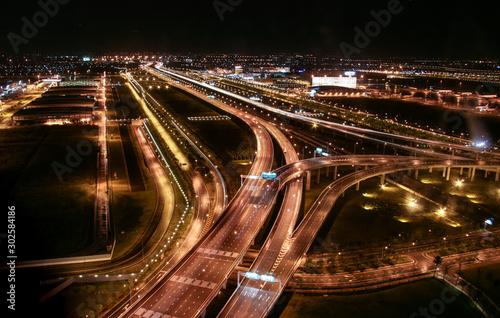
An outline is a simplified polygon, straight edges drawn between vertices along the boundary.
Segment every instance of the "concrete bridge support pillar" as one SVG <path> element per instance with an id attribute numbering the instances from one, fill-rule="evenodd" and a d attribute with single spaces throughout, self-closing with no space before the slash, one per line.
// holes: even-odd
<path id="1" fill-rule="evenodd" d="M 487 170 L 485 170 L 485 178 L 488 178 L 489 171 Z"/>
<path id="2" fill-rule="evenodd" d="M 433 168 L 431 166 L 429 169 L 429 173 L 432 173 L 433 172 Z"/>
<path id="3" fill-rule="evenodd" d="M 359 191 L 360 187 L 360 183 L 359 181 L 356 185 L 356 191 Z"/>
<path id="4" fill-rule="evenodd" d="M 306 191 L 309 191 L 310 189 L 311 177 L 311 173 L 310 171 L 306 171 Z"/>
<path id="5" fill-rule="evenodd" d="M 469 167 L 468 170 L 468 178 L 470 179 L 471 178 L 472 168 L 473 167 Z"/>
<path id="6" fill-rule="evenodd" d="M 326 168 L 326 178 L 330 177 L 329 176 L 329 171 L 330 167 L 328 165 Z"/>
<path id="7" fill-rule="evenodd" d="M 317 171 L 317 178 L 316 183 L 319 184 L 320 184 L 321 169 L 320 167 Z"/>
<path id="8" fill-rule="evenodd" d="M 445 167 L 444 166 L 443 171 L 442 177 L 446 177 L 447 167 Z"/>
<path id="9" fill-rule="evenodd" d="M 451 155 L 454 156 L 455 156 L 455 149 L 451 149 Z"/>
<path id="10" fill-rule="evenodd" d="M 419 175 L 419 169 L 417 169 L 419 168 L 415 169 L 415 179 L 418 179 Z"/>
<path id="11" fill-rule="evenodd" d="M 223 283 L 222 288 L 225 290 L 227 286 L 227 281 L 226 279 Z"/>
<path id="12" fill-rule="evenodd" d="M 463 175 L 463 167 L 461 167 L 460 170 L 460 175 Z"/>
<path id="13" fill-rule="evenodd" d="M 449 167 L 447 168 L 446 181 L 449 181 L 450 179 L 451 171 L 451 167 Z"/>
<path id="14" fill-rule="evenodd" d="M 381 177 L 381 185 L 384 185 L 385 183 L 385 174 L 383 174 L 379 177 Z"/>
<path id="15" fill-rule="evenodd" d="M 472 169 L 471 181 L 474 181 L 476 169 L 474 166 Z"/>
<path id="16" fill-rule="evenodd" d="M 497 168 L 496 172 L 495 179 L 496 182 L 500 181 L 500 168 Z"/>
<path id="17" fill-rule="evenodd" d="M 335 166 L 334 171 L 334 181 L 337 180 L 338 172 L 338 166 Z"/>

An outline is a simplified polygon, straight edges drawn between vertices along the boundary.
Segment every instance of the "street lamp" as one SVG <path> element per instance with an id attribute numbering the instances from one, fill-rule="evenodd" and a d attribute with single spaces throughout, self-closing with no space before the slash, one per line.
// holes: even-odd
<path id="1" fill-rule="evenodd" d="M 415 246 L 415 243 L 414 242 L 410 244 L 409 243 L 408 252 L 409 254 L 410 248 L 411 246 Z"/>
<path id="2" fill-rule="evenodd" d="M 415 199 L 412 199 L 408 204 L 410 208 L 414 208 L 416 205 Z"/>
<path id="3" fill-rule="evenodd" d="M 388 248 L 386 245 L 382 250 L 381 258 L 382 256 L 383 258 L 384 252 L 384 250 L 387 250 Z"/>
<path id="4" fill-rule="evenodd" d="M 492 224 L 493 218 L 488 218 L 490 219 L 486 219 L 484 223 L 485 223 L 485 227 L 484 227 L 486 230 L 486 226 L 489 225 L 491 226 Z"/>
<path id="5" fill-rule="evenodd" d="M 131 285 L 130 281 L 128 281 L 129 289 L 130 307 L 132 304 L 132 298 Z M 126 285 L 123 286 L 126 287 Z"/>

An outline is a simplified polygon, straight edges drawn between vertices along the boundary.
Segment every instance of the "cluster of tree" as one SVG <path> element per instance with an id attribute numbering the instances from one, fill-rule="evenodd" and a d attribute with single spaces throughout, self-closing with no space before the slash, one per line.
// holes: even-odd
<path id="1" fill-rule="evenodd" d="M 363 271 L 369 268 L 378 268 L 382 266 L 395 265 L 401 261 L 401 257 L 391 249 L 386 249 L 383 254 L 371 254 L 365 255 L 364 253 L 360 253 L 357 257 L 330 257 L 326 263 L 322 258 L 315 262 L 310 258 L 308 258 L 301 269 L 304 272 L 310 274 L 332 274 L 344 272 L 351 273 L 357 271 Z"/>
<path id="2" fill-rule="evenodd" d="M 443 242 L 436 244 L 436 248 L 439 252 L 439 254 L 444 256 L 451 255 L 479 250 L 489 248 L 500 248 L 500 234 L 495 233 L 491 233 L 486 237 L 478 237 L 473 239 L 469 239 L 465 241 L 461 240 L 457 240 L 449 242 Z"/>

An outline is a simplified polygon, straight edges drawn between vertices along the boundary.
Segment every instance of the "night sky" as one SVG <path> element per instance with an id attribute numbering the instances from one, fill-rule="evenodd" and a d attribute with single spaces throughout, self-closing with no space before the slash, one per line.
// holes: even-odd
<path id="1" fill-rule="evenodd" d="M 386 9 L 393 0 L 374 1 L 330 0 L 286 1 L 276 0 L 180 0 L 174 1 L 58 0 L 69 3 L 59 6 L 58 12 L 39 28 L 38 33 L 24 43 L 18 45 L 19 53 L 91 54 L 131 52 L 194 53 L 247 53 L 252 54 L 286 52 L 309 53 L 323 55 L 344 56 L 339 44 L 343 42 L 354 46 L 355 26 L 364 29 L 366 24 L 374 19 L 369 11 Z M 390 56 L 411 57 L 460 58 L 500 58 L 500 26 L 498 5 L 496 1 L 452 1 L 400 0 L 401 13 L 392 14 L 390 23 L 381 29 L 360 52 L 358 56 L 367 57 L 386 57 Z M 8 38 L 8 33 L 22 36 L 23 16 L 30 21 L 41 8 L 37 1 L 17 1 L 2 3 L 2 12 L 0 40 L 0 54 L 15 54 Z M 229 7 L 232 11 L 225 11 L 221 20 L 214 6 L 214 2 L 227 5 L 231 1 L 236 5 Z M 57 0 L 41 0 L 47 2 Z"/>

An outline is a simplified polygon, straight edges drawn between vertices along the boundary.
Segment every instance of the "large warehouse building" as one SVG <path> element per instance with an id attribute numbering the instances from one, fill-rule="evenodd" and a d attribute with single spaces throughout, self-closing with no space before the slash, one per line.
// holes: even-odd
<path id="1" fill-rule="evenodd" d="M 94 109 L 97 105 L 97 86 L 66 86 L 62 87 L 55 87 L 42 94 L 42 98 L 37 98 L 13 115 L 12 118 L 14 124 L 37 124 L 41 123 L 52 124 L 85 124 L 92 123 L 93 119 L 93 113 Z"/>

